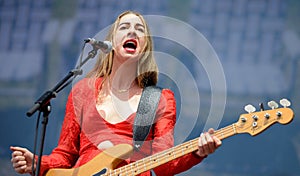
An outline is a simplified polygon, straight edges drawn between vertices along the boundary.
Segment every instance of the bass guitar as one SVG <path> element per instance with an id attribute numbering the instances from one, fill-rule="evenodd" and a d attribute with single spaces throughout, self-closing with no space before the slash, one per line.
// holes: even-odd
<path id="1" fill-rule="evenodd" d="M 117 169 L 118 164 L 131 155 L 133 151 L 133 147 L 128 144 L 120 144 L 110 148 L 101 153 L 85 164 L 77 168 L 65 169 L 60 168 L 50 169 L 46 174 L 46 176 L 114 176 L 129 175 L 134 176 L 154 168 L 170 161 L 197 150 L 198 148 L 198 138 L 196 138 L 166 150 L 124 166 Z M 276 123 L 287 124 L 292 121 L 294 114 L 293 110 L 289 108 L 290 103 L 287 99 L 283 99 L 279 101 L 283 107 L 279 108 L 277 103 L 273 101 L 269 102 L 268 104 L 271 109 L 267 110 L 262 109 L 261 111 L 255 112 L 255 107 L 251 105 L 245 106 L 245 110 L 249 113 L 241 114 L 237 122 L 215 131 L 213 135 L 217 137 L 221 140 L 237 134 L 248 133 L 252 136 L 258 135 L 272 125 Z"/>

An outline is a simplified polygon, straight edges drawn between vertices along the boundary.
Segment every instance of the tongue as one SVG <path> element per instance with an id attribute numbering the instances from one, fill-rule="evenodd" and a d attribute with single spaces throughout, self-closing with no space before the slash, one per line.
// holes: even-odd
<path id="1" fill-rule="evenodd" d="M 128 52 L 133 53 L 131 52 L 135 52 L 135 49 L 133 48 L 125 47 L 124 49 Z"/>

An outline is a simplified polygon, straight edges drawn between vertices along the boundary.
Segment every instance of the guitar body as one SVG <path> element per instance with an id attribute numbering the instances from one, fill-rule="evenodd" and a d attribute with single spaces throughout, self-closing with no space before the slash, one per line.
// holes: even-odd
<path id="1" fill-rule="evenodd" d="M 46 174 L 46 176 L 100 176 L 110 170 L 112 170 L 125 159 L 129 157 L 132 153 L 133 152 L 133 148 L 131 145 L 127 144 L 119 144 L 104 151 L 85 164 L 77 168 L 65 169 L 57 168 L 59 169 L 50 169 Z"/>

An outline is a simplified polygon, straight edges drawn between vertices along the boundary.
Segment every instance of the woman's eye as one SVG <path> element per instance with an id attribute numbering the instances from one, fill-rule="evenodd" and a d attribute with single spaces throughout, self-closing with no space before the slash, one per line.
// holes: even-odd
<path id="1" fill-rule="evenodd" d="M 144 29 L 142 28 L 138 28 L 138 32 L 139 31 L 144 33 Z"/>
<path id="2" fill-rule="evenodd" d="M 121 26 L 120 25 L 119 30 L 123 30 L 126 29 L 126 26 Z"/>

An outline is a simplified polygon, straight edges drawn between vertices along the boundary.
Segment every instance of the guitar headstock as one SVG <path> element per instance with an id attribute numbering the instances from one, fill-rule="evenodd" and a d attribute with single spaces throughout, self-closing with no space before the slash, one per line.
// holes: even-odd
<path id="1" fill-rule="evenodd" d="M 245 109 L 248 113 L 240 115 L 238 122 L 235 123 L 236 131 L 236 133 L 248 133 L 253 136 L 257 135 L 265 130 L 273 124 L 279 122 L 277 123 L 283 124 L 287 124 L 292 121 L 293 117 L 294 117 L 294 113 L 292 109 L 288 108 L 291 104 L 287 99 L 282 99 L 281 101 L 280 99 L 281 108 L 278 108 L 278 104 L 274 101 L 272 101 L 268 102 L 268 106 L 272 109 L 266 110 L 265 111 L 261 103 L 260 107 L 261 105 L 261 110 L 257 112 L 255 112 L 255 107 L 251 105 L 249 105 L 245 106 Z"/>

